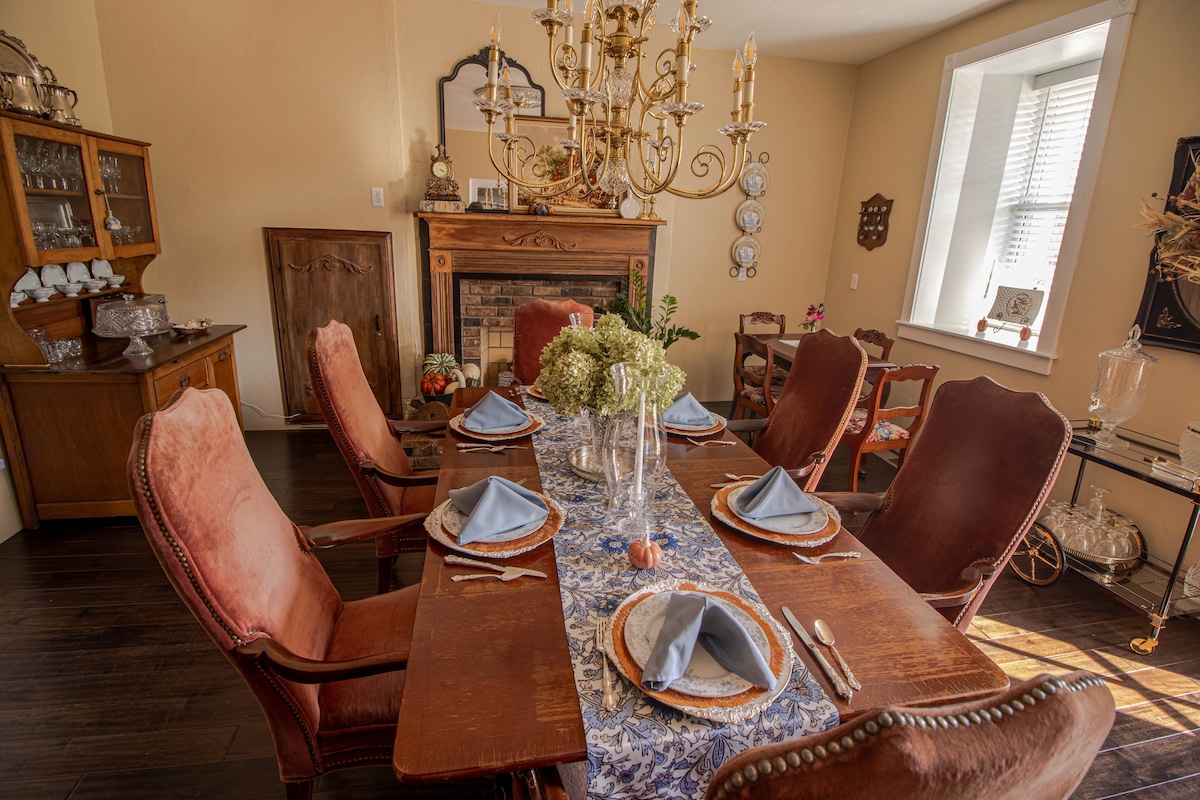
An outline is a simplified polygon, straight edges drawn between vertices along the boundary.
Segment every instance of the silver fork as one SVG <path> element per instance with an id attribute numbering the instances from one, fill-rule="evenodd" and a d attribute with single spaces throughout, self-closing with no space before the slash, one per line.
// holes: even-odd
<path id="1" fill-rule="evenodd" d="M 608 657 L 603 645 L 604 622 L 602 618 L 597 622 L 596 645 L 602 659 L 603 675 L 602 673 L 603 683 L 602 706 L 603 710 L 612 711 L 618 707 L 618 699 L 615 691 L 612 686 L 609 670 Z"/>
<path id="2" fill-rule="evenodd" d="M 801 563 L 813 565 L 820 563 L 821 560 L 828 558 L 836 558 L 853 559 L 861 557 L 861 552 L 855 551 L 849 551 L 845 552 L 834 552 L 822 554 L 815 557 L 805 556 L 798 553 L 792 553 Z"/>
<path id="3" fill-rule="evenodd" d="M 688 441 L 695 447 L 718 446 L 735 446 L 736 442 L 725 440 L 705 440 L 701 441 L 688 437 L 687 441 Z"/>

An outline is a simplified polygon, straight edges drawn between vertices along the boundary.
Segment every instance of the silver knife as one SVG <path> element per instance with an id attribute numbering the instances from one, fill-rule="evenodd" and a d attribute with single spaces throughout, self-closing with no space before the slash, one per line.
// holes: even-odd
<path id="1" fill-rule="evenodd" d="M 444 562 L 450 564 L 484 568 L 504 573 L 516 573 L 532 577 L 543 578 L 547 577 L 546 573 L 532 569 L 498 565 L 450 554 L 444 557 Z"/>
<path id="2" fill-rule="evenodd" d="M 851 699 L 853 692 L 851 688 L 818 649 L 814 641 L 788 607 L 782 606 L 782 613 L 790 625 L 815 658 L 832 683 L 837 694 L 847 700 Z"/>

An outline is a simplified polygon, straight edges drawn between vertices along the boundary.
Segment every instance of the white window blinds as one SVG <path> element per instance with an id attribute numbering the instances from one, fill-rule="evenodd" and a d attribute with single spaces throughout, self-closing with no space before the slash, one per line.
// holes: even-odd
<path id="1" fill-rule="evenodd" d="M 995 269 L 984 305 L 991 304 L 991 296 L 999 285 L 1048 289 L 1053 278 L 1085 141 L 1097 83 L 1098 65 L 1094 63 L 1038 76 L 1022 94 L 1018 107 L 993 232 Z"/>

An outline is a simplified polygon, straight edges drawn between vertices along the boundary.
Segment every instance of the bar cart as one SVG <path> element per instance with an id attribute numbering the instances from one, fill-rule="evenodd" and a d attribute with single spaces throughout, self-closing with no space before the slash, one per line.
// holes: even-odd
<path id="1" fill-rule="evenodd" d="M 1072 421 L 1074 434 L 1068 451 L 1081 459 L 1070 501 L 1073 507 L 1079 498 L 1086 466 L 1093 463 L 1139 480 L 1188 499 L 1192 504 L 1188 524 L 1173 560 L 1168 562 L 1148 554 L 1118 574 L 1093 560 L 1083 558 L 1065 547 L 1057 533 L 1042 523 L 1035 523 L 1010 561 L 1018 576 L 1032 585 L 1050 585 L 1067 567 L 1099 584 L 1131 608 L 1146 615 L 1152 626 L 1151 636 L 1133 638 L 1128 644 L 1135 653 L 1148 656 L 1157 646 L 1160 634 L 1169 617 L 1200 613 L 1200 596 L 1182 580 L 1182 566 L 1200 517 L 1200 496 L 1191 475 L 1181 470 L 1177 446 L 1173 443 L 1120 427 L 1115 428 L 1117 436 L 1130 446 L 1111 450 L 1097 446 L 1093 437 L 1098 428 L 1087 421 Z"/>

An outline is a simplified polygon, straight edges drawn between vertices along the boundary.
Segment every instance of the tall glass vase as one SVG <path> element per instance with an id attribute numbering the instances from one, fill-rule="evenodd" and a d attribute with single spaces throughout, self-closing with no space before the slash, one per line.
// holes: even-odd
<path id="1" fill-rule="evenodd" d="M 1158 359 L 1141 351 L 1140 339 L 1141 329 L 1136 324 L 1131 330 L 1128 338 L 1120 347 L 1100 353 L 1091 394 L 1089 410 L 1101 422 L 1101 429 L 1093 438 L 1098 446 L 1111 449 L 1128 447 L 1128 443 L 1116 437 L 1113 428 L 1130 418 L 1139 410 L 1147 395 L 1151 371 Z"/>
<path id="2" fill-rule="evenodd" d="M 662 384 L 666 376 L 660 368 L 647 367 L 635 362 L 624 362 L 611 366 L 616 396 L 615 411 L 607 430 L 604 452 L 606 476 L 611 490 L 610 519 L 631 541 L 648 540 L 653 522 L 653 498 L 665 469 L 667 442 L 659 402 L 663 394 Z"/>

